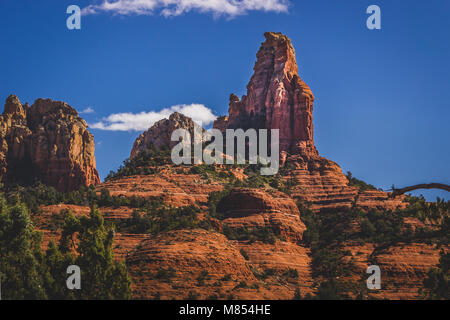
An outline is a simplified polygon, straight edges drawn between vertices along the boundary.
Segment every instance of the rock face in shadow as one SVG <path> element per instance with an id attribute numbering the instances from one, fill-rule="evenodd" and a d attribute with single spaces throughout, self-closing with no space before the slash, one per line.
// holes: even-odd
<path id="1" fill-rule="evenodd" d="M 28 184 L 37 180 L 54 187 L 60 191 L 70 191 L 75 190 L 82 186 L 97 185 L 100 181 L 96 167 L 94 152 L 95 146 L 93 136 L 87 129 L 87 123 L 79 117 L 77 111 L 64 102 L 53 101 L 49 99 L 38 99 L 30 108 L 28 104 L 22 105 L 16 96 L 12 95 L 7 98 L 3 114 L 0 117 L 0 170 L 2 181 L 7 183 L 14 182 Z"/>

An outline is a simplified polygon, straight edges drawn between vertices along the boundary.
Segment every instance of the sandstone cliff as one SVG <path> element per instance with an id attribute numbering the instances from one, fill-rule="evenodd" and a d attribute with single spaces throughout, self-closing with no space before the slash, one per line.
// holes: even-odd
<path id="1" fill-rule="evenodd" d="M 37 180 L 54 187 L 60 191 L 69 191 L 77 189 L 82 186 L 97 185 L 100 181 L 96 168 L 94 152 L 95 145 L 92 134 L 88 132 L 86 122 L 78 116 L 77 111 L 64 102 L 53 101 L 49 99 L 38 99 L 31 107 L 27 104 L 22 105 L 16 96 L 12 95 L 7 98 L 3 114 L 0 117 L 0 170 L 2 181 L 6 182 L 31 183 Z"/>
<path id="2" fill-rule="evenodd" d="M 306 83 L 300 78 L 294 50 L 291 40 L 283 34 L 271 32 L 265 34 L 266 40 L 261 46 L 257 54 L 257 60 L 254 67 L 254 73 L 247 86 L 247 94 L 240 99 L 235 95 L 231 93 L 229 107 L 229 115 L 220 117 L 214 122 L 214 127 L 220 130 L 241 128 L 245 130 L 249 128 L 260 129 L 280 129 L 280 163 L 287 168 L 283 170 L 285 178 L 294 182 L 293 194 L 294 198 L 310 204 L 313 210 L 319 210 L 341 208 L 349 208 L 355 205 L 365 209 L 375 208 L 392 210 L 405 207 L 401 197 L 390 200 L 387 193 L 375 190 L 371 192 L 360 192 L 359 188 L 350 186 L 348 180 L 337 163 L 320 156 L 314 144 L 313 131 L 313 109 L 314 95 Z"/>
<path id="3" fill-rule="evenodd" d="M 304 81 L 299 77 L 295 54 L 291 41 L 288 37 L 279 33 L 265 32 L 266 40 L 261 46 L 257 54 L 257 59 L 254 69 L 254 73 L 247 87 L 247 94 L 240 99 L 235 95 L 231 93 L 229 107 L 229 116 L 220 118 L 215 122 L 214 127 L 220 130 L 227 128 L 240 128 L 244 129 L 253 128 L 280 129 L 280 151 L 284 152 L 317 155 L 313 137 L 313 123 L 312 118 L 314 97 L 310 89 Z"/>
<path id="4" fill-rule="evenodd" d="M 230 194 L 222 199 L 218 206 L 218 210 L 224 211 L 225 219 L 221 222 L 226 226 L 232 229 L 237 228 L 256 228 L 261 229 L 268 228 L 285 240 L 296 243 L 302 239 L 302 235 L 306 228 L 300 218 L 300 213 L 294 201 L 283 193 L 272 190 L 270 194 L 262 190 L 241 188 L 234 188 Z"/>

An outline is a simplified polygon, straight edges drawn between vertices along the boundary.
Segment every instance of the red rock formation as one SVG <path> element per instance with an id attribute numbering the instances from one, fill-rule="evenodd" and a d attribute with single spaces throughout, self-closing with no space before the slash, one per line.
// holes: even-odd
<path id="1" fill-rule="evenodd" d="M 226 219 L 217 222 L 222 227 L 213 230 L 189 229 L 172 231 L 156 235 L 142 234 L 116 233 L 114 245 L 115 259 L 126 261 L 133 281 L 134 298 L 151 299 L 159 295 L 163 299 L 183 299 L 188 297 L 190 292 L 195 293 L 201 299 L 215 296 L 221 299 L 232 297 L 242 299 L 291 299 L 298 287 L 303 294 L 316 292 L 317 287 L 314 283 L 326 279 L 312 276 L 310 250 L 300 240 L 305 226 L 298 221 L 299 213 L 287 196 L 275 191 L 264 191 L 253 189 L 237 188 L 230 195 L 225 209 Z M 423 287 L 422 282 L 428 271 L 438 263 L 440 250 L 449 251 L 448 245 L 442 247 L 421 243 L 393 243 L 386 247 L 371 243 L 361 243 L 357 241 L 349 241 L 341 244 L 342 252 L 348 252 L 342 259 L 353 264 L 352 271 L 341 279 L 365 285 L 367 267 L 375 262 L 382 269 L 382 290 L 368 292 L 368 297 L 394 299 L 419 299 L 419 289 Z M 61 224 L 55 225 L 55 218 L 61 223 L 61 217 L 57 214 L 64 209 L 70 209 L 76 216 L 89 215 L 90 207 L 60 204 L 61 205 L 42 206 L 33 219 L 38 229 L 44 232 L 44 249 L 51 239 L 58 240 L 61 233 Z M 283 240 L 277 239 L 275 243 L 265 243 L 261 241 L 242 241 L 230 240 L 218 232 L 226 225 L 231 228 L 243 226 L 248 228 L 259 227 L 278 229 Z M 130 218 L 136 209 L 125 207 L 99 207 L 100 211 L 108 222 L 120 222 Z M 168 279 L 158 275 L 159 271 L 173 269 L 173 276 Z M 360 232 L 359 223 L 349 225 L 345 232 Z M 408 217 L 408 223 L 412 222 L 421 227 L 424 223 Z M 287 277 L 286 272 L 297 271 L 298 277 Z M 197 280 L 206 270 L 207 276 L 203 283 Z M 240 282 L 245 282 L 247 287 L 237 287 Z M 268 271 L 272 272 L 266 277 L 259 277 Z M 356 294 L 349 293 L 355 299 Z"/>
<path id="2" fill-rule="evenodd" d="M 0 172 L 3 181 L 27 183 L 39 180 L 54 187 L 60 191 L 69 191 L 77 189 L 82 186 L 97 185 L 100 181 L 96 168 L 94 152 L 95 147 L 93 137 L 88 131 L 86 122 L 78 116 L 77 111 L 65 103 L 50 100 L 38 99 L 30 108 L 27 104 L 23 106 L 15 95 L 10 95 L 6 101 L 4 112 L 0 117 Z"/>
<path id="3" fill-rule="evenodd" d="M 144 241 L 128 256 L 127 263 L 134 281 L 134 289 L 138 298 L 152 298 L 158 291 L 163 299 L 186 299 L 191 291 L 200 294 L 199 298 L 204 299 L 213 294 L 219 295 L 224 294 L 228 295 L 232 293 L 235 295 L 240 293 L 232 290 L 240 281 L 245 281 L 250 284 L 256 280 L 248 265 L 236 246 L 232 244 L 221 234 L 204 230 L 196 229 L 192 230 L 182 230 L 172 231 Z M 167 270 L 171 268 L 176 271 L 169 284 L 153 275 L 162 269 Z M 197 280 L 202 272 L 208 274 L 203 284 L 197 284 Z M 231 277 L 228 281 L 221 281 L 228 273 Z M 212 285 L 216 282 L 220 282 L 220 285 Z"/>
<path id="4" fill-rule="evenodd" d="M 188 170 L 185 172 L 177 172 L 176 167 L 165 166 L 167 167 L 159 167 L 158 173 L 145 176 L 134 176 L 124 177 L 103 183 L 98 188 L 98 190 L 106 188 L 110 191 L 112 196 L 122 196 L 131 197 L 133 196 L 145 198 L 161 199 L 168 205 L 175 207 L 189 206 L 193 204 L 202 205 L 206 205 L 210 193 L 217 191 L 222 191 L 223 185 L 216 181 L 209 181 L 199 174 L 187 174 Z"/>
<path id="5" fill-rule="evenodd" d="M 171 142 L 171 133 L 177 129 L 187 129 L 191 134 L 191 139 L 193 139 L 194 127 L 194 123 L 192 119 L 177 112 L 175 112 L 170 115 L 169 119 L 163 119 L 157 122 L 151 127 L 140 135 L 135 141 L 131 151 L 130 158 L 134 157 L 142 151 L 148 149 L 152 146 L 157 149 L 170 147 L 171 148 L 179 142 L 177 141 Z"/>
<path id="6" fill-rule="evenodd" d="M 377 299 L 408 300 L 421 299 L 420 289 L 423 289 L 423 282 L 431 268 L 435 268 L 439 261 L 440 255 L 440 251 L 449 252 L 450 248 L 445 245 L 441 247 L 424 243 L 395 243 L 385 248 L 381 249 L 377 248 L 371 243 L 362 244 L 350 242 L 342 248 L 348 252 L 347 261 L 352 260 L 355 266 L 361 273 L 354 274 L 350 277 L 354 280 L 363 282 L 367 279 L 366 275 L 360 278 L 367 268 L 375 262 L 379 266 L 382 271 L 381 282 L 381 290 L 368 291 L 368 297 Z"/>
<path id="7" fill-rule="evenodd" d="M 285 240 L 296 243 L 302 239 L 302 235 L 306 228 L 300 218 L 300 213 L 294 201 L 283 193 L 272 190 L 270 194 L 264 191 L 256 189 L 234 188 L 228 196 L 223 198 L 219 204 L 217 209 L 224 214 L 226 218 L 221 222 L 225 225 L 231 228 L 268 228 Z"/>
<path id="8" fill-rule="evenodd" d="M 306 83 L 300 79 L 296 62 L 295 51 L 289 38 L 279 33 L 267 32 L 265 36 L 266 40 L 259 49 L 253 75 L 247 87 L 247 94 L 240 99 L 235 95 L 231 93 L 229 108 L 229 116 L 218 117 L 213 126 L 222 131 L 228 128 L 280 129 L 280 164 L 290 168 L 283 173 L 287 179 L 292 179 L 296 184 L 293 189 L 293 197 L 311 204 L 312 210 L 318 210 L 338 208 L 349 208 L 355 205 L 365 209 L 375 208 L 392 210 L 398 207 L 404 207 L 403 198 L 389 200 L 387 193 L 380 191 L 360 194 L 358 187 L 349 187 L 349 182 L 339 165 L 334 162 L 319 156 L 314 144 L 313 133 L 313 121 L 312 117 L 314 96 Z"/>
<path id="9" fill-rule="evenodd" d="M 229 114 L 228 118 L 221 117 L 215 122 L 214 127 L 221 130 L 225 128 L 241 128 L 245 129 L 252 128 L 258 129 L 263 128 L 280 130 L 280 152 L 299 153 L 311 155 L 318 155 L 314 145 L 312 114 L 314 97 L 309 87 L 299 78 L 295 55 L 295 51 L 289 38 L 279 33 L 265 32 L 266 41 L 262 45 L 257 54 L 257 61 L 254 67 L 254 73 L 247 87 L 247 95 L 243 96 L 241 100 L 234 94 L 230 95 Z"/>
<path id="10" fill-rule="evenodd" d="M 295 289 L 301 287 L 303 292 L 311 292 L 312 282 L 310 264 L 309 250 L 304 247 L 288 242 L 278 241 L 272 245 L 257 241 L 252 243 L 228 240 L 225 236 L 220 233 L 198 229 L 171 231 L 142 241 L 127 257 L 127 262 L 133 281 L 134 290 L 136 298 L 152 299 L 159 293 L 162 299 L 186 299 L 190 292 L 197 294 L 199 299 L 205 299 L 212 296 L 222 299 L 232 296 L 239 299 L 291 299 L 294 295 Z M 154 276 L 161 270 L 171 270 L 175 270 L 169 281 Z M 274 270 L 274 274 L 263 280 L 254 277 L 258 273 L 262 274 L 269 268 Z M 284 279 L 283 274 L 289 270 L 297 270 L 299 277 L 292 279 Z M 207 275 L 202 282 L 198 280 L 202 273 Z M 246 287 L 239 287 L 239 283 L 245 283 Z"/>
<path id="11" fill-rule="evenodd" d="M 348 186 L 348 181 L 341 169 L 336 163 L 327 159 L 320 157 L 309 158 L 301 155 L 293 155 L 287 159 L 285 165 L 288 169 L 283 172 L 286 179 L 293 181 L 292 194 L 293 197 L 309 204 L 313 210 L 319 210 L 331 208 L 350 208 L 358 193 L 358 188 Z"/>
<path id="12" fill-rule="evenodd" d="M 408 204 L 404 200 L 404 196 L 389 198 L 388 193 L 380 190 L 372 190 L 360 191 L 358 187 L 350 186 L 348 180 L 337 163 L 322 157 L 310 157 L 299 155 L 292 155 L 286 159 L 285 164 L 286 168 L 283 172 L 285 179 L 293 181 L 293 186 L 291 192 L 291 196 L 296 199 L 308 204 L 313 211 L 321 211 L 331 209 L 348 209 L 355 206 L 367 210 L 373 209 L 386 210 L 392 210 L 405 208 Z"/>
<path id="13" fill-rule="evenodd" d="M 248 86 L 248 94 L 240 100 L 234 94 L 230 98 L 230 117 L 219 117 L 214 126 L 222 131 L 228 128 L 280 128 L 282 159 L 281 175 L 293 183 L 290 196 L 268 187 L 259 189 L 236 188 L 219 202 L 216 209 L 223 216 L 219 219 L 208 216 L 208 196 L 213 192 L 222 190 L 233 183 L 232 179 L 210 172 L 198 173 L 190 167 L 167 164 L 151 167 L 148 175 L 120 176 L 97 186 L 97 193 L 107 187 L 113 196 L 161 199 L 167 206 L 178 207 L 194 205 L 199 207 L 198 219 L 212 222 L 210 230 L 196 229 L 185 229 L 149 234 L 117 233 L 114 248 L 116 259 L 125 259 L 133 281 L 134 298 L 184 299 L 195 294 L 198 298 L 291 299 L 299 287 L 302 294 L 317 292 L 317 284 L 326 278 L 312 273 L 311 252 L 303 238 L 305 228 L 295 201 L 301 200 L 309 204 L 312 210 L 348 208 L 355 206 L 365 209 L 393 210 L 406 205 L 401 197 L 392 199 L 384 192 L 376 190 L 361 191 L 358 187 L 351 186 L 338 164 L 318 155 L 312 137 L 312 94 L 307 86 L 299 79 L 292 46 L 288 38 L 279 34 L 267 33 L 265 42 L 260 49 L 254 75 Z M 344 280 L 353 280 L 357 285 L 365 286 L 367 266 L 375 262 L 382 268 L 382 291 L 369 293 L 369 297 L 418 299 L 418 290 L 428 270 L 439 262 L 439 248 L 422 243 L 394 243 L 386 247 L 375 243 L 350 241 L 338 245 L 330 238 L 330 246 L 343 246 L 341 261 L 353 263 L 354 267 Z M 131 158 L 152 145 L 157 148 L 173 145 L 169 137 L 176 128 L 192 129 L 193 120 L 175 113 L 169 119 L 158 122 L 137 139 L 131 153 Z M 43 206 L 33 217 L 39 229 L 44 231 L 44 247 L 51 238 L 58 238 L 61 232 L 51 219 L 62 209 L 71 209 L 75 215 L 89 214 L 89 207 L 70 205 Z M 14 137 L 17 141 L 25 141 L 32 130 L 25 124 L 28 112 L 13 101 L 5 109 L 11 114 L 0 124 L 15 132 Z M 134 212 L 152 213 L 130 207 L 108 208 L 100 207 L 100 211 L 109 222 L 116 223 L 127 222 Z M 268 241 L 255 240 L 257 236 L 235 240 L 226 230 L 236 231 L 242 227 L 249 229 L 270 228 L 277 237 Z M 27 154 L 26 148 L 5 138 L 0 141 L 16 155 Z M 414 228 L 426 226 L 419 219 L 410 216 L 404 223 Z M 243 169 L 226 167 L 241 181 L 248 178 Z M 344 232 L 358 233 L 362 230 L 356 220 Z M 216 166 L 217 172 L 224 167 Z"/>
<path id="14" fill-rule="evenodd" d="M 230 94 L 229 115 L 220 117 L 214 123 L 215 128 L 224 131 L 228 128 L 280 129 L 280 164 L 290 169 L 282 171 L 286 178 L 295 181 L 292 194 L 294 198 L 309 203 L 314 210 L 349 208 L 355 205 L 364 209 L 378 208 L 392 210 L 406 206 L 402 197 L 389 199 L 387 193 L 377 190 L 361 193 L 358 188 L 349 186 L 349 182 L 339 165 L 319 155 L 314 145 L 312 114 L 314 97 L 309 87 L 299 78 L 294 49 L 288 37 L 278 33 L 269 32 L 265 34 L 266 40 L 259 49 L 253 75 L 247 87 L 247 94 L 240 99 L 234 94 Z M 172 146 L 178 142 L 170 142 L 171 131 L 180 128 L 192 130 L 194 121 L 176 112 L 167 120 L 162 120 L 141 135 L 135 142 L 130 157 L 136 156 L 140 151 L 148 148 L 151 144 L 158 148 L 162 146 Z"/>

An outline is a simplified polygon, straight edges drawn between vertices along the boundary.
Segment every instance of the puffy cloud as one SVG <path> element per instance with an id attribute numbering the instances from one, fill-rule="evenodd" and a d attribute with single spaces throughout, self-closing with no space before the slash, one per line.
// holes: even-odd
<path id="1" fill-rule="evenodd" d="M 93 109 L 94 108 L 88 107 L 87 108 L 79 112 L 81 114 L 88 114 L 93 113 L 96 111 Z"/>
<path id="2" fill-rule="evenodd" d="M 91 4 L 83 9 L 82 13 L 86 15 L 91 14 L 95 14 L 103 12 L 121 15 L 129 15 L 133 14 L 140 15 L 151 15 L 157 13 L 167 17 L 172 16 L 178 16 L 191 11 L 196 11 L 202 13 L 211 13 L 217 16 L 225 16 L 232 17 L 245 14 L 250 11 L 279 12 L 287 12 L 289 4 L 289 0 L 101 0 L 100 4 Z"/>
<path id="3" fill-rule="evenodd" d="M 112 114 L 104 118 L 100 121 L 89 125 L 91 128 L 95 129 L 115 131 L 142 131 L 146 130 L 156 122 L 162 119 L 167 118 L 174 112 L 179 112 L 191 118 L 196 122 L 204 126 L 208 126 L 217 118 L 209 108 L 201 104 L 191 104 L 189 105 L 176 105 L 169 108 L 165 108 L 157 112 L 155 111 L 135 113 L 120 113 Z"/>

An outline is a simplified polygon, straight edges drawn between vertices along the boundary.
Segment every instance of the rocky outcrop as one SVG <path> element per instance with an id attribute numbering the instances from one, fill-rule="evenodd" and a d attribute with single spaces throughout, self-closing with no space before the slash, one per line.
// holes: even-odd
<path id="1" fill-rule="evenodd" d="M 261 46 L 257 54 L 257 59 L 254 69 L 254 73 L 247 87 L 247 94 L 240 99 L 235 95 L 231 93 L 229 105 L 229 118 L 221 117 L 215 122 L 214 127 L 221 130 L 228 128 L 234 129 L 239 128 L 246 129 L 250 128 L 259 129 L 280 129 L 280 151 L 313 155 L 318 155 L 314 145 L 312 113 L 314 97 L 309 87 L 299 76 L 295 55 L 295 51 L 289 38 L 279 33 L 267 32 L 265 36 L 266 40 Z"/>
<path id="2" fill-rule="evenodd" d="M 186 299 L 195 296 L 199 299 L 205 299 L 214 297 L 220 299 L 291 299 L 294 295 L 296 288 L 302 287 L 302 292 L 312 292 L 312 287 L 309 250 L 304 247 L 288 242 L 277 241 L 274 245 L 257 242 L 250 243 L 246 242 L 230 241 L 220 233 L 198 229 L 192 230 L 177 230 L 144 240 L 127 256 L 126 262 L 131 274 L 136 298 L 143 299 L 152 299 L 159 295 L 160 299 Z M 282 275 L 288 271 L 296 270 L 299 277 L 289 278 Z M 264 280 L 260 280 L 263 273 L 268 273 Z M 269 276 L 267 269 L 272 271 Z"/>
<path id="3" fill-rule="evenodd" d="M 127 264 L 134 279 L 134 290 L 139 293 L 137 298 L 152 299 L 159 291 L 162 299 L 187 299 L 190 292 L 201 295 L 197 298 L 204 299 L 214 294 L 221 295 L 239 294 L 233 289 L 239 281 L 245 281 L 250 284 L 256 280 L 248 265 L 236 246 L 229 242 L 224 235 L 204 230 L 196 229 L 172 231 L 142 242 L 128 257 Z M 170 283 L 156 276 L 161 269 L 166 271 L 171 269 L 175 271 L 170 279 Z M 201 273 L 205 275 L 200 282 Z M 223 279 L 229 273 L 229 279 Z M 213 285 L 217 281 L 221 285 Z"/>
<path id="4" fill-rule="evenodd" d="M 427 277 L 427 273 L 439 263 L 441 249 L 445 252 L 450 252 L 448 245 L 441 246 L 422 243 L 395 243 L 383 248 L 378 248 L 371 243 L 362 244 L 350 242 L 342 248 L 348 253 L 345 260 L 352 261 L 356 268 L 362 272 L 370 265 L 374 264 L 379 266 L 381 270 L 381 290 L 368 291 L 368 298 L 400 300 L 406 300 L 423 299 L 423 295 L 420 294 L 420 290 L 423 289 L 423 280 Z M 349 277 L 357 281 L 364 281 L 368 278 L 364 275 L 361 279 L 361 273 L 356 273 Z"/>
<path id="5" fill-rule="evenodd" d="M 285 178 L 295 182 L 291 192 L 294 199 L 308 203 L 312 209 L 317 211 L 357 206 L 364 209 L 374 208 L 392 210 L 405 207 L 403 197 L 389 198 L 387 193 L 382 191 L 362 192 L 357 187 L 349 186 L 349 182 L 337 163 L 320 156 L 314 144 L 312 115 L 314 96 L 305 82 L 300 79 L 296 62 L 295 51 L 289 38 L 279 33 L 269 32 L 265 34 L 266 40 L 259 49 L 253 75 L 247 87 L 247 94 L 240 99 L 235 94 L 230 94 L 229 115 L 219 117 L 214 123 L 214 128 L 223 132 L 227 129 L 280 129 L 280 165 L 286 168 L 280 170 Z M 136 139 L 130 157 L 134 157 L 142 151 L 154 147 L 158 149 L 165 147 L 172 147 L 179 142 L 171 142 L 171 135 L 174 130 L 181 128 L 188 129 L 193 137 L 194 122 L 189 118 L 175 112 L 169 118 L 159 121 Z"/>
<path id="6" fill-rule="evenodd" d="M 170 148 L 179 143 L 177 141 L 173 142 L 171 139 L 172 132 L 178 129 L 185 129 L 189 131 L 193 140 L 194 135 L 194 129 L 195 123 L 191 118 L 187 117 L 180 113 L 175 112 L 170 115 L 169 119 L 163 119 L 157 122 L 151 127 L 140 135 L 135 141 L 129 158 L 133 158 L 142 151 L 151 148 L 159 149 L 171 147 Z"/>
<path id="7" fill-rule="evenodd" d="M 240 98 L 231 93 L 229 105 L 229 115 L 220 117 L 214 122 L 214 127 L 222 131 L 228 128 L 233 129 L 241 128 L 245 130 L 249 128 L 260 129 L 279 129 L 280 157 L 280 164 L 288 169 L 281 170 L 285 178 L 295 182 L 292 193 L 293 197 L 311 205 L 312 210 L 318 210 L 342 208 L 349 208 L 355 205 L 365 209 L 373 208 L 394 210 L 405 206 L 403 198 L 389 199 L 387 193 L 380 191 L 360 195 L 359 188 L 349 186 L 349 182 L 338 164 L 320 156 L 314 144 L 313 133 L 313 106 L 314 96 L 308 86 L 299 76 L 293 45 L 288 37 L 280 33 L 268 32 L 264 34 L 266 39 L 259 49 L 253 75 L 247 87 L 247 94 Z"/>
<path id="8" fill-rule="evenodd" d="M 350 186 L 348 180 L 337 163 L 322 157 L 315 157 L 311 158 L 300 155 L 292 155 L 286 159 L 285 164 L 286 168 L 283 171 L 284 178 L 293 184 L 291 192 L 291 197 L 308 205 L 313 211 L 322 211 L 338 209 L 348 209 L 353 207 L 357 207 L 366 210 L 374 209 L 383 210 L 389 210 L 404 209 L 408 204 L 402 195 L 394 198 L 389 197 L 389 193 L 378 190 L 369 190 L 361 191 L 357 186 Z"/>
<path id="9" fill-rule="evenodd" d="M 159 166 L 157 173 L 145 176 L 139 175 L 124 177 L 105 182 L 98 187 L 98 189 L 107 188 L 113 196 L 138 197 L 149 199 L 160 199 L 168 205 L 175 207 L 181 207 L 196 204 L 202 206 L 207 204 L 209 193 L 223 190 L 223 185 L 217 181 L 211 181 L 199 174 L 195 174 L 189 173 L 189 167 L 182 171 L 174 166 L 167 165 L 165 166 Z"/>
<path id="10" fill-rule="evenodd" d="M 224 214 L 225 218 L 222 222 L 224 226 L 231 228 L 264 229 L 269 229 L 284 240 L 296 243 L 300 241 L 306 228 L 300 218 L 300 213 L 294 201 L 283 193 L 271 190 L 271 194 L 263 190 L 242 188 L 234 188 L 228 196 L 224 197 L 216 209 Z"/>
<path id="11" fill-rule="evenodd" d="M 317 206 L 313 208 L 319 210 L 325 207 L 351 206 L 358 192 L 357 188 L 349 188 L 347 179 L 338 165 L 330 160 L 320 157 L 314 145 L 312 113 L 314 97 L 309 87 L 299 77 L 293 45 L 288 37 L 279 33 L 267 32 L 265 36 L 266 40 L 259 49 L 253 75 L 247 87 L 247 94 L 240 99 L 234 94 L 230 95 L 229 116 L 218 117 L 213 126 L 222 131 L 228 128 L 280 129 L 280 164 L 285 167 L 289 166 L 289 170 L 283 170 L 286 179 L 295 180 L 294 197 Z"/>
<path id="12" fill-rule="evenodd" d="M 72 107 L 63 102 L 53 101 L 49 99 L 38 99 L 30 108 L 28 104 L 22 105 L 16 96 L 12 95 L 7 98 L 3 114 L 0 117 L 0 170 L 2 181 L 7 182 L 30 183 L 37 180 L 54 187 L 60 191 L 72 191 L 82 186 L 97 185 L 100 181 L 96 168 L 94 152 L 95 147 L 92 134 L 87 130 L 87 124 Z"/>

